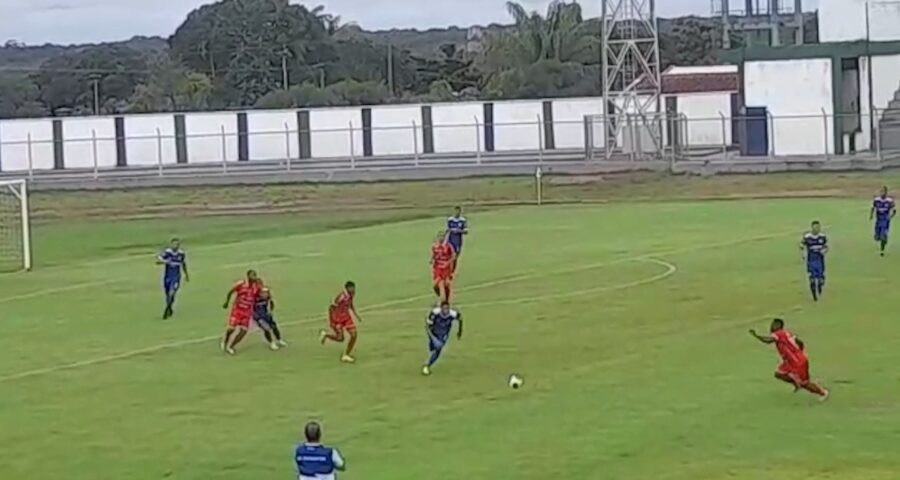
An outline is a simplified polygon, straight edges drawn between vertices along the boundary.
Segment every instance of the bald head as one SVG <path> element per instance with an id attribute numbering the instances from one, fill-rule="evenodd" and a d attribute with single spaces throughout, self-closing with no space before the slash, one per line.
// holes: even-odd
<path id="1" fill-rule="evenodd" d="M 321 440 L 321 426 L 316 422 L 309 422 L 305 427 L 305 433 L 306 441 L 312 443 L 319 443 Z"/>

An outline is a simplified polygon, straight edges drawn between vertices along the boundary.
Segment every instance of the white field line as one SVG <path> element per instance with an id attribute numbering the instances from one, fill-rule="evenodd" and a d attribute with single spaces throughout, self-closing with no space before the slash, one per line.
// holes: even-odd
<path id="1" fill-rule="evenodd" d="M 599 268 L 631 261 L 651 261 L 668 266 L 664 278 L 674 274 L 674 270 L 669 273 L 668 269 L 675 266 L 651 258 L 655 256 L 669 255 L 720 248 L 786 236 L 788 234 L 771 234 L 740 239 L 735 241 L 701 245 L 651 254 L 640 255 L 621 259 L 541 273 L 524 274 L 499 280 L 486 282 L 457 290 L 457 292 L 476 290 L 526 280 Z M 0 377 L 0 383 L 17 380 L 73 369 L 116 361 L 154 353 L 165 350 L 209 342 L 220 339 L 221 335 L 211 335 L 205 337 L 172 342 L 112 355 L 12 374 Z M 432 293 L 374 304 L 359 310 L 363 312 L 372 311 L 434 297 Z M 281 322 L 281 326 L 294 326 L 317 322 L 324 322 L 324 316 L 317 316 L 290 322 Z M 659 281 L 658 276 L 631 283 L 646 284 L 649 280 Z M 602 288 L 614 289 L 616 285 Z"/>
<path id="2" fill-rule="evenodd" d="M 77 283 L 68 286 L 43 289 L 21 294 L 4 297 L 0 297 L 0 304 L 23 300 L 31 299 L 43 296 L 69 292 L 84 289 L 103 286 L 120 283 L 127 279 L 111 279 Z M 256 262 L 249 260 L 248 261 L 222 265 L 220 269 L 230 269 L 240 267 L 253 267 L 291 261 L 295 259 L 324 257 L 324 253 L 320 252 L 309 253 L 262 260 Z"/>

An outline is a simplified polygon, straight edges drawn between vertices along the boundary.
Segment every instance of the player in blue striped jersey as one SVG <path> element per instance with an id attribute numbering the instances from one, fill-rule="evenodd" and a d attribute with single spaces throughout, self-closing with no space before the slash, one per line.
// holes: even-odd
<path id="1" fill-rule="evenodd" d="M 468 224 L 467 220 L 462 214 L 462 208 L 458 205 L 454 211 L 454 215 L 448 218 L 447 225 L 448 237 L 448 241 L 455 251 L 456 257 L 453 263 L 453 270 L 455 273 L 459 257 L 462 253 L 463 243 L 463 237 L 468 234 Z"/>
<path id="2" fill-rule="evenodd" d="M 801 241 L 800 247 L 806 262 L 807 271 L 809 278 L 809 286 L 814 301 L 818 301 L 822 296 L 825 283 L 825 256 L 828 251 L 828 244 L 826 235 L 821 232 L 821 225 L 819 221 L 814 221 L 811 225 L 811 231 L 805 234 Z"/>
<path id="3" fill-rule="evenodd" d="M 163 274 L 163 286 L 165 298 L 165 309 L 163 315 L 163 319 L 169 319 L 174 313 L 174 304 L 176 299 L 176 295 L 181 285 L 182 273 L 184 276 L 184 280 L 189 282 L 189 276 L 186 259 L 186 253 L 181 249 L 180 240 L 177 238 L 173 238 L 168 248 L 158 255 L 156 264 L 160 265 L 164 265 Z"/>
<path id="4" fill-rule="evenodd" d="M 894 199 L 888 195 L 888 189 L 886 186 L 882 188 L 881 195 L 874 198 L 870 214 L 870 220 L 875 220 L 875 226 L 874 235 L 875 241 L 880 243 L 880 255 L 884 257 L 888 239 L 891 221 L 896 214 L 896 208 Z"/>
<path id="5" fill-rule="evenodd" d="M 287 342 L 284 341 L 277 323 L 274 317 L 275 304 L 274 299 L 269 288 L 263 287 L 260 292 L 254 304 L 253 315 L 254 321 L 262 331 L 271 349 L 274 350 L 287 346 Z"/>
<path id="6" fill-rule="evenodd" d="M 457 339 L 461 339 L 463 331 L 463 324 L 461 314 L 451 308 L 449 302 L 443 301 L 439 307 L 432 310 L 429 314 L 426 320 L 426 331 L 429 341 L 428 346 L 430 354 L 427 364 L 423 367 L 422 372 L 426 376 L 431 374 L 431 368 L 441 355 L 442 351 L 448 343 L 453 323 L 458 322 Z"/>

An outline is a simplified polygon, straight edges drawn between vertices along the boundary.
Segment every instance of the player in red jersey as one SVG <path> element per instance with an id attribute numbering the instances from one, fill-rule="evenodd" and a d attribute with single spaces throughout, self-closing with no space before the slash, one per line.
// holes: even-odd
<path id="1" fill-rule="evenodd" d="M 808 359 L 804 350 L 804 345 L 802 341 L 784 328 L 784 320 L 776 318 L 772 322 L 770 328 L 771 334 L 766 336 L 758 335 L 755 330 L 751 329 L 750 334 L 761 342 L 768 344 L 774 343 L 782 359 L 782 363 L 775 372 L 775 378 L 794 386 L 794 392 L 802 388 L 820 397 L 823 401 L 828 398 L 830 392 L 810 380 Z"/>
<path id="2" fill-rule="evenodd" d="M 253 315 L 253 308 L 262 288 L 262 283 L 257 274 L 254 270 L 248 270 L 245 280 L 237 283 L 228 291 L 223 308 L 227 309 L 231 303 L 232 296 L 236 297 L 232 306 L 227 327 L 221 345 L 222 349 L 230 355 L 234 355 L 236 346 L 247 334 Z"/>
<path id="3" fill-rule="evenodd" d="M 345 283 L 344 288 L 336 297 L 329 307 L 329 322 L 332 333 L 322 330 L 320 333 L 320 340 L 323 345 L 329 340 L 340 343 L 344 342 L 344 330 L 348 333 L 350 337 L 345 351 L 340 360 L 345 363 L 355 363 L 355 358 L 351 355 L 358 339 L 356 323 L 354 321 L 354 316 L 356 321 L 361 322 L 362 320 L 355 308 L 354 302 L 355 292 L 355 282 L 349 281 Z"/>
<path id="4" fill-rule="evenodd" d="M 432 247 L 432 256 L 431 260 L 434 292 L 439 297 L 439 301 L 444 302 L 450 302 L 451 294 L 451 289 L 456 258 L 456 251 L 449 241 L 449 235 L 447 231 L 443 231 L 438 234 Z"/>

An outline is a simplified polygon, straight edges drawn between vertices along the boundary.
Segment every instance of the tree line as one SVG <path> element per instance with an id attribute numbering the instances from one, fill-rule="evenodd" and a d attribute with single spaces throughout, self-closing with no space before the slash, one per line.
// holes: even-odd
<path id="1" fill-rule="evenodd" d="M 574 1 L 554 0 L 543 14 L 526 10 L 522 5 L 512 2 L 507 5 L 513 25 L 486 29 L 483 37 L 471 42 L 449 42 L 440 45 L 432 55 L 420 55 L 368 34 L 319 7 L 311 9 L 283 0 L 222 0 L 193 10 L 161 48 L 134 48 L 127 44 L 108 44 L 68 50 L 43 62 L 38 68 L 23 70 L 0 70 L 0 118 L 201 110 L 240 108 L 282 108 L 487 99 L 536 98 L 600 95 L 601 21 L 584 17 L 580 5 Z M 715 50 L 722 31 L 716 21 L 691 17 L 675 20 L 660 37 L 663 64 L 707 64 L 715 62 Z M 22 45 L 8 43 L 6 49 L 24 49 Z"/>

